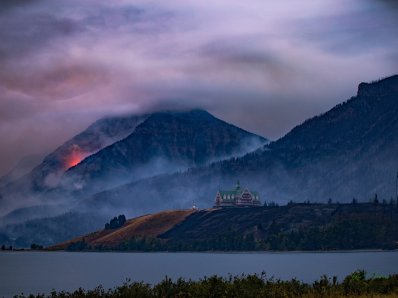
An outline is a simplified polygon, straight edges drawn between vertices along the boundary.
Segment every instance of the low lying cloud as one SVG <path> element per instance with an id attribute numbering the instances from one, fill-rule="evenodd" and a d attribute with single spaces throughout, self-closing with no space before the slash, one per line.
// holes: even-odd
<path id="1" fill-rule="evenodd" d="M 0 174 L 6 173 L 25 154 L 48 152 L 98 118 L 106 115 L 131 112 L 136 113 L 164 108 L 203 108 L 228 121 L 275 140 L 308 117 L 324 111 L 355 94 L 358 82 L 372 80 L 398 72 L 397 54 L 398 46 L 397 4 L 393 1 L 356 0 L 349 3 L 343 0 L 318 2 L 313 0 L 276 2 L 255 0 L 249 2 L 222 0 L 217 2 L 172 0 L 167 2 L 134 0 L 105 1 L 49 0 L 5 0 L 0 3 L 0 131 L 2 142 L 0 149 Z"/>

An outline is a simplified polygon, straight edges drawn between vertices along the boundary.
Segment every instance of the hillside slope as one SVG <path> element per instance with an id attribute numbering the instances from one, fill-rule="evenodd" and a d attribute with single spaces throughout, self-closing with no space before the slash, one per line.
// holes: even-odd
<path id="1" fill-rule="evenodd" d="M 121 227 L 117 229 L 105 229 L 61 243 L 51 247 L 52 250 L 62 250 L 72 246 L 76 243 L 84 242 L 86 245 L 106 247 L 113 247 L 118 245 L 127 239 L 141 236 L 156 237 L 168 231 L 178 224 L 185 220 L 187 216 L 191 215 L 195 211 L 191 210 L 176 210 L 174 211 L 165 211 L 154 214 L 145 215 L 129 220 Z"/>
<path id="2" fill-rule="evenodd" d="M 112 230 L 103 230 L 65 242 L 49 248 L 55 250 L 103 250 L 184 250 L 200 251 L 205 250 L 329 250 L 352 249 L 387 249 L 398 248 L 398 209 L 396 204 L 290 204 L 281 207 L 233 208 L 203 210 L 197 211 L 191 210 L 162 212 L 133 219 L 120 228 Z"/>

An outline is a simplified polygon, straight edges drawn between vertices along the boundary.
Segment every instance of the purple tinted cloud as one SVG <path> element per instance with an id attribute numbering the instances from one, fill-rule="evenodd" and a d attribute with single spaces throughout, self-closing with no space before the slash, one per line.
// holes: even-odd
<path id="1" fill-rule="evenodd" d="M 224 119 L 270 138 L 277 138 L 308 117 L 324 111 L 354 94 L 358 83 L 397 73 L 397 5 L 392 1 L 355 0 L 348 3 L 342 0 L 268 1 L 184 1 L 180 0 L 162 1 L 27 0 L 9 1 L 0 2 L 0 136 L 2 143 L 0 150 L 0 173 L 4 173 L 23 156 L 32 153 L 48 152 L 98 118 L 109 114 L 146 111 L 161 108 L 204 108 Z"/>

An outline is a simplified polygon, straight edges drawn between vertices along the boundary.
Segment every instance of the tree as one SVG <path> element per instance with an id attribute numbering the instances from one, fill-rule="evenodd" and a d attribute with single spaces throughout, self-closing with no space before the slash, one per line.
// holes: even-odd
<path id="1" fill-rule="evenodd" d="M 33 250 L 38 250 L 43 249 L 43 246 L 41 245 L 37 245 L 39 244 L 32 243 L 30 247 L 32 251 Z"/>
<path id="2" fill-rule="evenodd" d="M 376 192 L 373 202 L 374 205 L 378 205 L 379 203 L 378 196 Z"/>
<path id="3" fill-rule="evenodd" d="M 117 217 L 113 217 L 115 218 L 111 219 L 110 223 L 110 227 L 111 229 L 115 229 L 119 227 L 118 225 L 118 221 Z"/>
<path id="4" fill-rule="evenodd" d="M 126 221 L 126 219 L 125 215 L 120 215 L 117 217 L 115 217 L 110 220 L 110 222 L 105 224 L 105 229 L 115 229 L 120 227 L 124 225 Z"/>
<path id="5" fill-rule="evenodd" d="M 119 226 L 123 226 L 126 221 L 126 219 L 125 215 L 120 215 L 119 214 L 118 219 Z"/>

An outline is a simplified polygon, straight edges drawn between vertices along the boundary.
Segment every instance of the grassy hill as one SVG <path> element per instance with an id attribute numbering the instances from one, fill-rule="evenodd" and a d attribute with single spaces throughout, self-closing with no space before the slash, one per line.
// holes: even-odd
<path id="1" fill-rule="evenodd" d="M 177 224 L 186 219 L 186 217 L 194 212 L 193 210 L 177 210 L 173 211 L 165 211 L 154 214 L 141 216 L 127 221 L 122 227 L 115 229 L 105 229 L 61 243 L 51 247 L 52 250 L 62 250 L 67 249 L 82 243 L 93 248 L 98 247 L 102 247 L 115 248 L 127 239 L 141 236 L 150 237 L 156 237 L 173 228 Z"/>
<path id="2" fill-rule="evenodd" d="M 398 207 L 394 204 L 365 203 L 359 204 L 293 204 L 268 207 L 195 210 L 187 210 L 165 211 L 128 220 L 121 228 L 101 230 L 51 247 L 52 250 L 109 250 L 132 251 L 246 251 L 257 250 L 335 250 L 368 249 L 398 249 Z"/>

